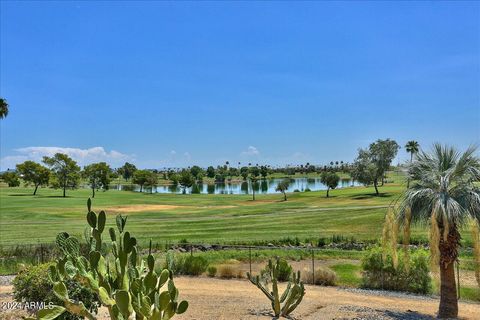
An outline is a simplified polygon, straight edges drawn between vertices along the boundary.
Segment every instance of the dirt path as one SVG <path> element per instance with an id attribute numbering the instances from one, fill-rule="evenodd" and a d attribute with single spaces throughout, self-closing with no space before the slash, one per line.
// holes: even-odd
<path id="1" fill-rule="evenodd" d="M 382 295 L 374 292 L 370 293 L 359 290 L 347 290 L 331 287 L 306 286 L 306 295 L 302 303 L 293 314 L 295 319 L 309 320 L 338 319 L 369 319 L 373 320 L 392 319 L 432 319 L 438 307 L 438 300 L 426 297 L 411 296 L 395 293 L 389 293 Z M 225 280 L 205 278 L 178 277 L 174 280 L 180 291 L 180 298 L 189 301 L 190 305 L 188 313 L 174 317 L 179 320 L 192 319 L 202 320 L 220 319 L 271 319 L 272 315 L 268 315 L 270 305 L 261 292 L 246 280 Z M 460 318 L 465 319 L 479 319 L 480 313 L 480 304 L 474 303 L 460 302 Z M 2 286 L 0 290 L 0 303 L 12 301 L 11 286 Z M 20 313 L 6 312 L 0 309 L 0 319 L 20 319 Z"/>

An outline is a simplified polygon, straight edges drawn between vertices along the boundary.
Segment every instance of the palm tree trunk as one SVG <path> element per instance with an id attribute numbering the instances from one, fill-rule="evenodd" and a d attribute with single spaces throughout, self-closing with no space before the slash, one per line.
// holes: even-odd
<path id="1" fill-rule="evenodd" d="M 441 228 L 441 236 L 439 244 L 440 258 L 440 278 L 441 282 L 440 293 L 440 303 L 439 307 L 438 318 L 444 319 L 447 318 L 456 318 L 458 314 L 458 304 L 456 282 L 455 277 L 454 264 L 458 256 L 458 248 L 460 240 L 460 235 L 456 226 L 451 224 L 448 235 L 446 240 L 443 237 L 443 228 Z"/>
<path id="2" fill-rule="evenodd" d="M 445 318 L 456 318 L 458 314 L 458 306 L 456 284 L 454 268 L 454 263 L 449 263 L 446 267 L 440 266 L 440 278 L 441 282 L 440 295 L 440 303 L 439 307 L 438 318 L 444 319 Z"/>

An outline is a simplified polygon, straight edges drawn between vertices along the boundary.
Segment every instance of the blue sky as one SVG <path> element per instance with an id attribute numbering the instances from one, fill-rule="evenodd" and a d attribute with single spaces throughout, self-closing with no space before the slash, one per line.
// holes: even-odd
<path id="1" fill-rule="evenodd" d="M 453 144 L 462 148 L 480 141 L 480 4 L 473 2 L 234 2 L 230 3 L 212 2 L 20 2 L 2 1 L 0 17 L 0 95 L 8 100 L 11 110 L 9 116 L 0 122 L 1 168 L 5 169 L 27 159 L 40 159 L 42 155 L 58 151 L 67 152 L 81 163 L 105 160 L 116 166 L 125 161 L 132 161 L 141 167 L 149 167 L 220 164 L 225 161 L 281 164 L 310 163 L 319 164 L 337 160 L 352 161 L 358 149 L 379 138 L 393 138 L 402 145 L 413 138 L 426 148 L 436 141 Z M 399 161 L 406 158 L 405 150 L 400 150 Z"/>

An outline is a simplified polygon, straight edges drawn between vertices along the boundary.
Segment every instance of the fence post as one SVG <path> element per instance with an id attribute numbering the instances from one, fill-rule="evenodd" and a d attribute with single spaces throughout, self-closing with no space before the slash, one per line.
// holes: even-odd
<path id="1" fill-rule="evenodd" d="M 312 285 L 315 285 L 315 260 L 314 251 L 312 248 Z"/>
<path id="2" fill-rule="evenodd" d="M 251 250 L 251 246 L 249 246 L 249 270 L 251 276 L 252 273 L 252 263 Z"/>
<path id="3" fill-rule="evenodd" d="M 44 261 L 44 254 L 43 249 L 43 245 L 41 242 L 40 246 L 41 256 L 41 262 L 43 265 Z"/>
<path id="4" fill-rule="evenodd" d="M 191 244 L 190 249 L 191 256 L 193 256 L 193 244 L 192 246 Z"/>

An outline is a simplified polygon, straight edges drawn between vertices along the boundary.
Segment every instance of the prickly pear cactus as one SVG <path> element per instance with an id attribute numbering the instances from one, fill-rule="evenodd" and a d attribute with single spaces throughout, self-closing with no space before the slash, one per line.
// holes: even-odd
<path id="1" fill-rule="evenodd" d="M 56 243 L 63 254 L 62 258 L 58 260 L 56 266 L 51 266 L 49 270 L 49 278 L 54 284 L 53 289 L 56 296 L 64 302 L 64 306 L 57 306 L 39 311 L 36 319 L 43 320 L 55 319 L 65 311 L 92 320 L 97 318 L 87 310 L 81 301 L 74 301 L 69 298 L 65 280 L 74 279 L 86 287 L 97 293 L 102 305 L 106 307 L 112 320 L 169 320 L 176 314 L 184 313 L 188 307 L 188 301 L 178 301 L 179 292 L 173 281 L 173 273 L 166 268 L 158 275 L 154 270 L 155 260 L 151 252 L 151 241 L 149 252 L 146 261 L 138 256 L 137 240 L 125 229 L 127 218 L 120 215 L 116 217 L 117 230 L 110 228 L 109 233 L 111 244 L 109 251 L 103 242 L 102 235 L 105 228 L 106 218 L 105 212 L 101 210 L 98 215 L 91 210 L 91 200 L 87 199 L 87 218 L 88 226 L 85 231 L 84 235 L 90 250 L 88 257 L 81 256 L 79 241 L 65 232 L 57 234 Z"/>
<path id="2" fill-rule="evenodd" d="M 279 296 L 278 283 L 278 273 L 280 260 L 278 258 L 274 264 L 270 259 L 267 266 L 268 274 L 268 281 L 266 281 L 258 276 L 254 276 L 247 272 L 248 279 L 264 293 L 271 302 L 272 307 L 275 317 L 288 317 L 290 313 L 294 311 L 296 307 L 300 304 L 305 294 L 305 290 L 303 282 L 300 281 L 300 272 L 292 273 L 291 277 L 284 292 Z M 268 282 L 271 282 L 272 286 L 271 291 Z"/>

